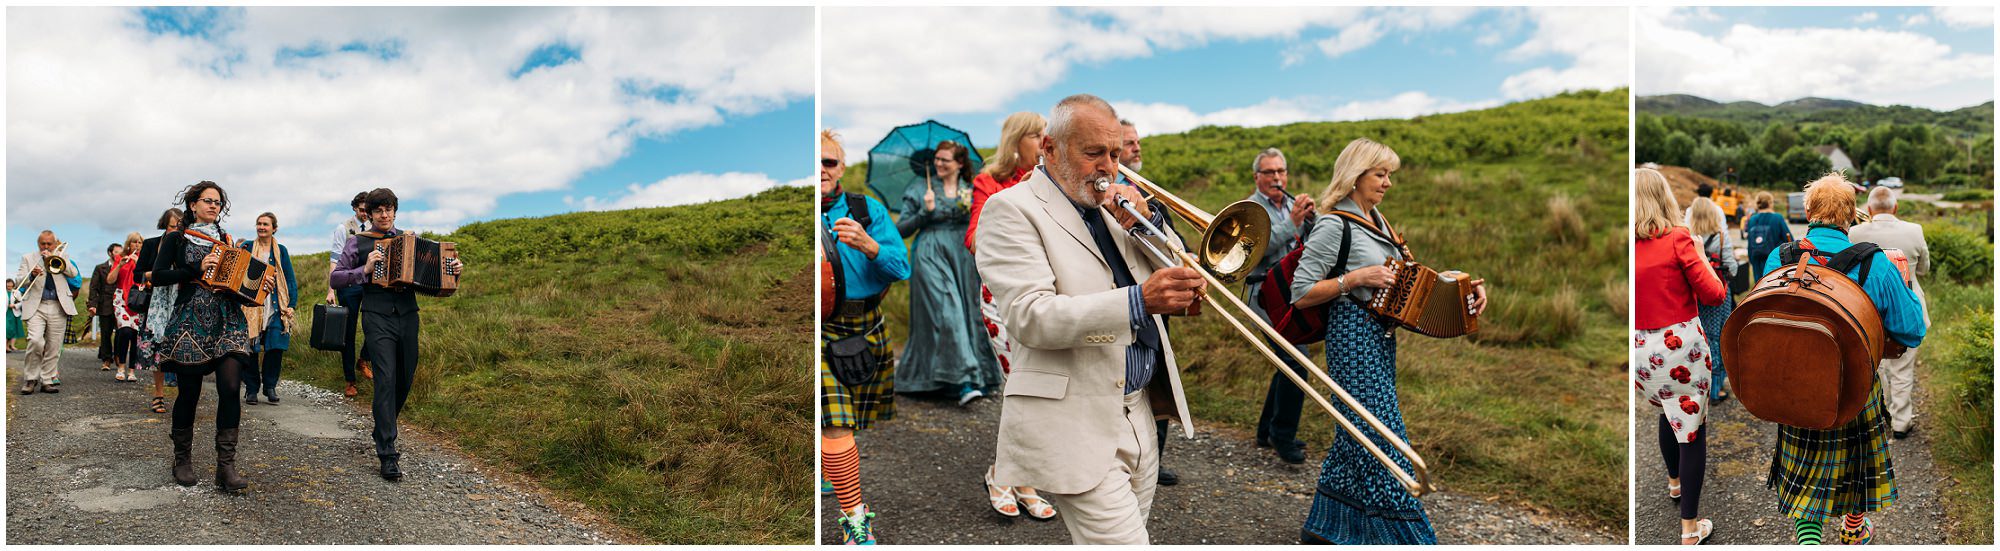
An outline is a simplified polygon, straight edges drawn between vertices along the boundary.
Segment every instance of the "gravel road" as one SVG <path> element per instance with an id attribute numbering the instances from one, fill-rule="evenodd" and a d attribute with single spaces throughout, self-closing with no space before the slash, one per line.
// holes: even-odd
<path id="1" fill-rule="evenodd" d="M 404 480 L 392 483 L 377 477 L 367 413 L 336 393 L 287 381 L 280 385 L 281 405 L 245 405 L 237 463 L 251 485 L 242 495 L 220 494 L 213 485 L 213 387 L 206 388 L 196 425 L 193 460 L 200 483 L 183 489 L 172 482 L 168 416 L 147 410 L 149 383 L 118 382 L 99 369 L 92 349 L 68 349 L 63 353 L 61 393 L 17 394 L 22 353 L 7 353 L 7 544 L 613 544 L 611 536 L 564 512 L 575 506 L 558 504 L 532 489 L 500 481 L 439 441 L 404 427 L 402 438 Z"/>
<path id="2" fill-rule="evenodd" d="M 864 499 L 878 515 L 875 528 L 883 544 L 1069 544 L 1069 538 L 1059 519 L 1046 522 L 1004 519 L 988 507 L 981 477 L 991 461 L 1001 402 L 997 399 L 980 400 L 963 409 L 952 402 L 900 395 L 896 419 L 858 433 Z M 1181 475 L 1182 484 L 1158 489 L 1149 528 L 1153 544 L 1295 544 L 1311 497 L 1321 455 L 1297 466 L 1282 464 L 1269 449 L 1255 448 L 1249 436 L 1201 429 L 1193 441 L 1173 435 L 1166 446 L 1164 464 Z M 1626 540 L 1623 527 L 1592 527 L 1552 517 L 1496 499 L 1442 491 L 1423 498 L 1442 544 L 1623 544 Z M 838 543 L 838 505 L 829 495 L 821 501 L 821 542 Z"/>

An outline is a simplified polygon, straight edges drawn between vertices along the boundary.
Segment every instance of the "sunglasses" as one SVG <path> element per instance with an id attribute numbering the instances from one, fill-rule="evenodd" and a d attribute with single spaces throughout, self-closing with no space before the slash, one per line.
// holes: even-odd
<path id="1" fill-rule="evenodd" d="M 840 166 L 840 161 L 835 159 L 827 158 L 823 158 L 819 161 L 822 168 L 835 168 Z"/>

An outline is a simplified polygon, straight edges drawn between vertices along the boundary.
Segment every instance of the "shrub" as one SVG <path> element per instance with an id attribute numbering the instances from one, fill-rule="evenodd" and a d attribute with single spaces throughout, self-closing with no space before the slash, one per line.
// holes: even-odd
<path id="1" fill-rule="evenodd" d="M 1993 246 L 1981 235 L 1954 225 L 1943 223 L 1924 224 L 1925 237 L 1931 256 L 1931 277 L 1951 280 L 1968 284 L 1975 284 L 1986 281 L 1992 276 Z"/>

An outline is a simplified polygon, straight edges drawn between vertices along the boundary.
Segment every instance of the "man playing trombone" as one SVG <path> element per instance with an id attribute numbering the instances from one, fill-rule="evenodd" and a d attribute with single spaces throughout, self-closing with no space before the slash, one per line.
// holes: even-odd
<path id="1" fill-rule="evenodd" d="M 1128 231 L 1143 215 L 1160 227 L 1164 215 L 1151 210 L 1133 187 L 1109 184 L 1117 177 L 1123 136 L 1113 107 L 1095 96 L 1079 95 L 1063 99 L 1053 110 L 1044 160 L 1024 183 L 994 195 L 985 205 L 976 250 L 978 268 L 1016 341 L 1024 347 L 1006 383 L 997 450 L 996 483 L 1033 486 L 1055 501 L 1075 544 L 1144 544 L 1158 466 L 1154 409 L 1166 409 L 1192 437 L 1192 429 L 1170 345 L 1159 314 L 1184 310 L 1197 299 L 1205 283 L 1202 275 L 1189 267 L 1162 264 Z M 1153 247 L 1179 250 L 1179 237 L 1169 234 Z"/>
<path id="2" fill-rule="evenodd" d="M 77 265 L 66 255 L 52 230 L 43 230 L 37 238 L 38 250 L 24 255 L 14 278 L 22 283 L 22 300 L 19 307 L 25 324 L 28 343 L 26 362 L 22 372 L 21 394 L 31 394 L 38 390 L 49 393 L 59 392 L 56 378 L 62 347 L 70 319 L 76 315 L 75 294 L 83 286 Z"/>

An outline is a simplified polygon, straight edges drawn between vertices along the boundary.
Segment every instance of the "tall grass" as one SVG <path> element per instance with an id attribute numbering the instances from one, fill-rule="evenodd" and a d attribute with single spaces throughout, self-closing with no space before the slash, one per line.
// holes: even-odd
<path id="1" fill-rule="evenodd" d="M 1293 124 L 1268 128 L 1202 127 L 1185 133 L 1146 137 L 1146 176 L 1210 212 L 1248 196 L 1254 187 L 1248 161 L 1266 146 L 1286 152 L 1292 191 L 1317 194 L 1327 185 L 1337 153 L 1353 138 L 1368 137 L 1396 149 L 1403 163 L 1381 209 L 1407 238 L 1417 258 L 1442 269 L 1459 269 L 1486 280 L 1492 303 L 1475 338 L 1439 340 L 1406 333 L 1399 338 L 1399 392 L 1412 443 L 1429 461 L 1441 488 L 1501 496 L 1542 510 L 1621 527 L 1626 517 L 1625 475 L 1624 290 L 1626 283 L 1626 91 L 1569 94 L 1481 111 L 1397 120 Z M 1197 425 L 1240 432 L 1245 439 L 1254 428 L 1273 370 L 1214 314 L 1173 322 L 1172 335 Z M 1322 447 L 1341 430 L 1314 406 L 1308 406 L 1300 437 Z M 907 333 L 907 290 L 896 285 L 884 307 L 899 344 Z M 857 190 L 866 169 L 850 170 L 844 185 Z M 1307 355 L 1324 358 L 1317 345 Z"/>
<path id="2" fill-rule="evenodd" d="M 421 364 L 403 420 L 448 434 L 484 463 L 534 478 L 542 485 L 653 542 L 677 544 L 804 544 L 811 540 L 813 494 L 812 280 L 809 273 L 811 191 L 784 187 L 742 199 L 687 206 L 481 222 L 438 238 L 456 242 L 469 267 L 456 297 L 422 300 Z M 344 385 L 337 353 L 311 350 L 297 337 L 286 376 L 336 391 Z M 294 257 L 302 297 L 318 301 L 326 289 L 326 256 Z M 311 329 L 302 303 L 302 336 Z"/>
<path id="3" fill-rule="evenodd" d="M 1935 277 L 1923 282 L 1934 326 L 1930 330 L 1923 346 L 1917 349 L 1921 366 L 1917 379 L 1930 400 L 1919 409 L 1921 430 L 1928 431 L 1935 464 L 1951 479 L 1942 492 L 1945 507 L 1958 522 L 1950 539 L 1953 543 L 1990 543 L 1993 481 L 1993 349 L 1992 282 L 1965 285 Z"/>

